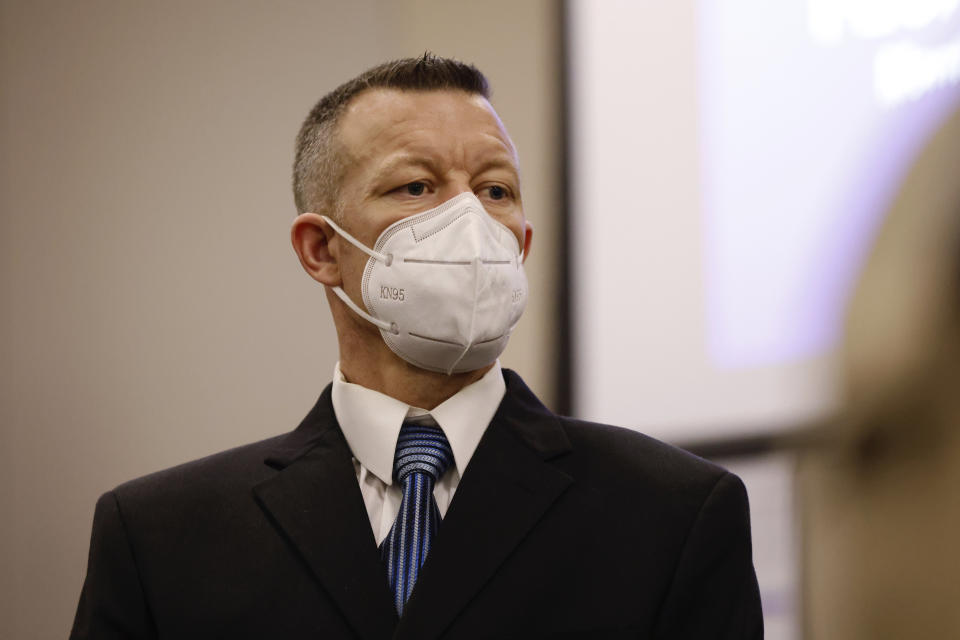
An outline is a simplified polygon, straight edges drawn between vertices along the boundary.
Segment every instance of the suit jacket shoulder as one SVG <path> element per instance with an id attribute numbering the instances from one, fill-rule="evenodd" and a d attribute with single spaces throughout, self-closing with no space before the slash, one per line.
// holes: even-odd
<path id="1" fill-rule="evenodd" d="M 125 502 L 180 500 L 181 505 L 203 496 L 213 499 L 239 489 L 245 494 L 258 479 L 269 477 L 272 469 L 282 468 L 338 431 L 330 400 L 331 389 L 328 384 L 314 406 L 294 431 L 233 448 L 142 476 L 119 485 L 113 491 Z"/>
<path id="2" fill-rule="evenodd" d="M 210 501 L 216 501 L 236 491 L 241 486 L 248 490 L 251 483 L 259 477 L 266 477 L 269 468 L 265 468 L 264 459 L 267 453 L 275 448 L 286 436 L 280 435 L 220 452 L 145 475 L 125 482 L 114 488 L 112 492 L 124 507 L 143 506 L 150 509 L 161 508 L 165 502 L 171 502 L 182 508 L 192 503 L 201 510 L 208 506 Z"/>
<path id="3" fill-rule="evenodd" d="M 630 429 L 569 418 L 561 417 L 560 422 L 571 442 L 573 449 L 584 456 L 601 460 L 611 475 L 635 488 L 648 484 L 653 491 L 667 494 L 678 493 L 699 493 L 704 495 L 728 471 L 718 465 L 679 448 Z"/>

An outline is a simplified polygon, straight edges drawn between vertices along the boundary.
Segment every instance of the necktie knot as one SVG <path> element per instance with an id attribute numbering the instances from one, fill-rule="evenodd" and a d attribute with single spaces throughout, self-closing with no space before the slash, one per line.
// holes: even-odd
<path id="1" fill-rule="evenodd" d="M 425 474 L 436 482 L 450 466 L 453 462 L 453 454 L 449 442 L 439 427 L 409 423 L 404 423 L 401 428 L 396 450 L 393 473 L 396 480 L 403 484 L 412 473 L 419 472 Z"/>

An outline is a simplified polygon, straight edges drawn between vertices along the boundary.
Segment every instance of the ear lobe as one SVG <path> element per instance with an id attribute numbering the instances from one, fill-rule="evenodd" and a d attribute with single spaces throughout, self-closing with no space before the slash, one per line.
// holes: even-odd
<path id="1" fill-rule="evenodd" d="M 327 286 L 341 286 L 342 282 L 335 241 L 336 233 L 332 228 L 319 214 L 307 212 L 299 215 L 294 221 L 291 228 L 291 242 L 303 268 L 313 279 Z"/>
<path id="2" fill-rule="evenodd" d="M 524 224 L 523 258 L 524 263 L 529 256 L 532 244 L 533 230 L 533 224 L 525 219 Z"/>

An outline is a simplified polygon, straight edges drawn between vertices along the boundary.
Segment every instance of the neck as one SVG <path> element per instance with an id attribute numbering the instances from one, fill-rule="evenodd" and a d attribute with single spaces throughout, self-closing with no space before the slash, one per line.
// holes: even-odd
<path id="1" fill-rule="evenodd" d="M 423 370 L 403 361 L 391 363 L 388 359 L 376 365 L 359 363 L 341 352 L 340 369 L 347 381 L 379 392 L 394 398 L 414 407 L 431 410 L 455 394 L 466 386 L 480 379 L 493 365 L 489 365 L 480 370 L 450 375 Z"/>
<path id="2" fill-rule="evenodd" d="M 478 370 L 450 375 L 424 370 L 408 363 L 389 350 L 378 333 L 372 341 L 369 336 L 339 335 L 340 357 L 340 370 L 347 381 L 382 393 L 415 407 L 431 410 L 468 385 L 480 379 L 493 365 L 489 365 Z"/>

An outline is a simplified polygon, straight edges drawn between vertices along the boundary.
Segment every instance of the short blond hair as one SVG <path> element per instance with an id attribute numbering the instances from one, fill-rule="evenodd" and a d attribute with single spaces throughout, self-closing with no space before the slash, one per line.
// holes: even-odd
<path id="1" fill-rule="evenodd" d="M 389 88 L 407 91 L 460 90 L 490 98 L 490 89 L 486 78 L 475 66 L 452 59 L 440 57 L 427 52 L 418 58 L 407 58 L 384 63 L 368 70 L 341 85 L 323 97 L 312 109 L 302 125 L 297 137 L 293 170 L 293 192 L 298 214 L 309 211 L 326 213 L 335 219 L 340 220 L 339 187 L 347 161 L 336 134 L 339 119 L 349 103 L 360 93 L 373 88 Z"/>

